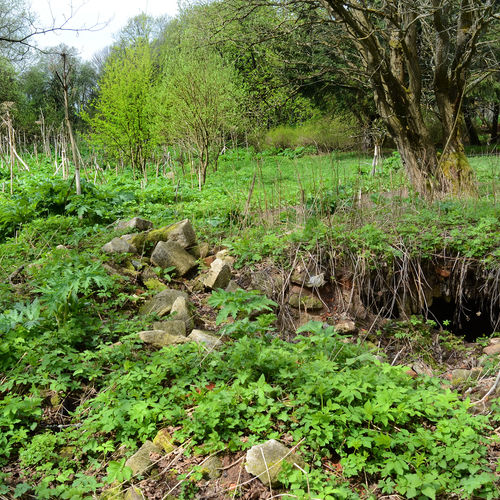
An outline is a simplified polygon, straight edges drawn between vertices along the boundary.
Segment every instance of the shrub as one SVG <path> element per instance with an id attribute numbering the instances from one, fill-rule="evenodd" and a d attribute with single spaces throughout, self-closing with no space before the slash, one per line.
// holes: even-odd
<path id="1" fill-rule="evenodd" d="M 264 144 L 268 147 L 273 147 L 281 149 L 314 146 L 319 152 L 326 152 L 334 150 L 351 150 L 359 146 L 360 141 L 357 130 L 355 118 L 349 114 L 345 114 L 332 117 L 324 117 L 308 121 L 301 125 L 295 126 L 282 125 L 270 130 L 266 135 Z"/>

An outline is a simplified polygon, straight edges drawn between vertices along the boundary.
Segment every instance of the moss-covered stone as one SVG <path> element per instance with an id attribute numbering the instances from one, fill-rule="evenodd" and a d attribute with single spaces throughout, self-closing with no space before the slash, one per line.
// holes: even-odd
<path id="1" fill-rule="evenodd" d="M 150 441 L 146 441 L 137 452 L 128 459 L 125 464 L 126 466 L 131 468 L 134 475 L 144 474 L 148 471 L 153 463 L 150 456 L 152 453 L 157 454 L 162 454 L 162 449 L 154 444 Z"/>
<path id="2" fill-rule="evenodd" d="M 175 449 L 176 447 L 174 443 L 174 439 L 168 431 L 168 430 L 164 428 L 159 430 L 157 434 L 153 440 L 153 444 L 163 449 L 165 453 L 169 453 Z"/>
<path id="3" fill-rule="evenodd" d="M 144 284 L 148 290 L 155 291 L 161 291 L 167 289 L 167 285 L 166 285 L 156 278 L 151 278 L 144 281 Z"/>
<path id="4" fill-rule="evenodd" d="M 201 472 L 205 478 L 213 480 L 219 478 L 222 473 L 221 468 L 222 470 L 222 460 L 217 456 L 212 456 L 207 459 L 201 466 Z"/>
<path id="5" fill-rule="evenodd" d="M 196 236 L 189 219 L 184 220 L 176 223 L 156 230 L 149 231 L 146 237 L 146 242 L 153 244 L 153 245 L 161 241 L 165 242 L 167 241 L 171 241 L 175 242 L 185 249 L 192 246 L 196 243 Z"/>

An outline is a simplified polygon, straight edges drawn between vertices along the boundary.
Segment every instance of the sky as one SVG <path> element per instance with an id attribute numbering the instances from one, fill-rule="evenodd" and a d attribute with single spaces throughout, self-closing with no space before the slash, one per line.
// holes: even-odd
<path id="1" fill-rule="evenodd" d="M 32 9 L 37 15 L 42 26 L 60 25 L 66 18 L 71 17 L 67 24 L 68 28 L 89 28 L 96 25 L 101 25 L 102 29 L 90 31 L 52 33 L 38 36 L 36 44 L 40 47 L 52 47 L 62 43 L 77 48 L 82 59 L 90 60 L 93 54 L 114 42 L 113 36 L 126 24 L 128 19 L 142 12 L 154 16 L 166 15 L 175 16 L 177 9 L 177 0 L 31 0 Z"/>

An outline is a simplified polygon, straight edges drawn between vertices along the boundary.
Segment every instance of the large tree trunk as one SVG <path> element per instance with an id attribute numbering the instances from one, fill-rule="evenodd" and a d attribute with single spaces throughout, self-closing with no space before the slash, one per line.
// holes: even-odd
<path id="1" fill-rule="evenodd" d="M 471 114 L 470 107 L 466 105 L 464 111 L 464 116 L 465 126 L 467 133 L 470 145 L 475 146 L 481 146 L 481 142 L 473 122 Z"/>
<path id="2" fill-rule="evenodd" d="M 500 112 L 500 103 L 498 101 L 494 104 L 492 120 L 491 124 L 490 139 L 491 144 L 495 144 L 497 143 L 499 139 L 498 132 L 498 124 Z"/>
<path id="3" fill-rule="evenodd" d="M 447 89 L 446 93 L 439 90 L 436 91 L 436 101 L 440 112 L 443 131 L 443 150 L 439 160 L 437 174 L 442 191 L 457 195 L 459 194 L 472 195 L 477 194 L 474 172 L 467 159 L 461 135 L 463 119 L 461 104 L 458 100 L 463 96 L 463 89 Z"/>

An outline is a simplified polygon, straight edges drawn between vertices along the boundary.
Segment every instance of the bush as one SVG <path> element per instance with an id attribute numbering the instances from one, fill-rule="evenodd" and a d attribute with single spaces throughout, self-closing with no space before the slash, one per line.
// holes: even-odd
<path id="1" fill-rule="evenodd" d="M 349 114 L 332 117 L 324 117 L 308 121 L 301 125 L 295 126 L 281 125 L 271 130 L 266 134 L 264 142 L 266 147 L 273 147 L 281 149 L 313 146 L 320 152 L 326 152 L 334 150 L 352 150 L 360 147 L 360 137 L 358 137 L 356 122 L 354 116 Z"/>

